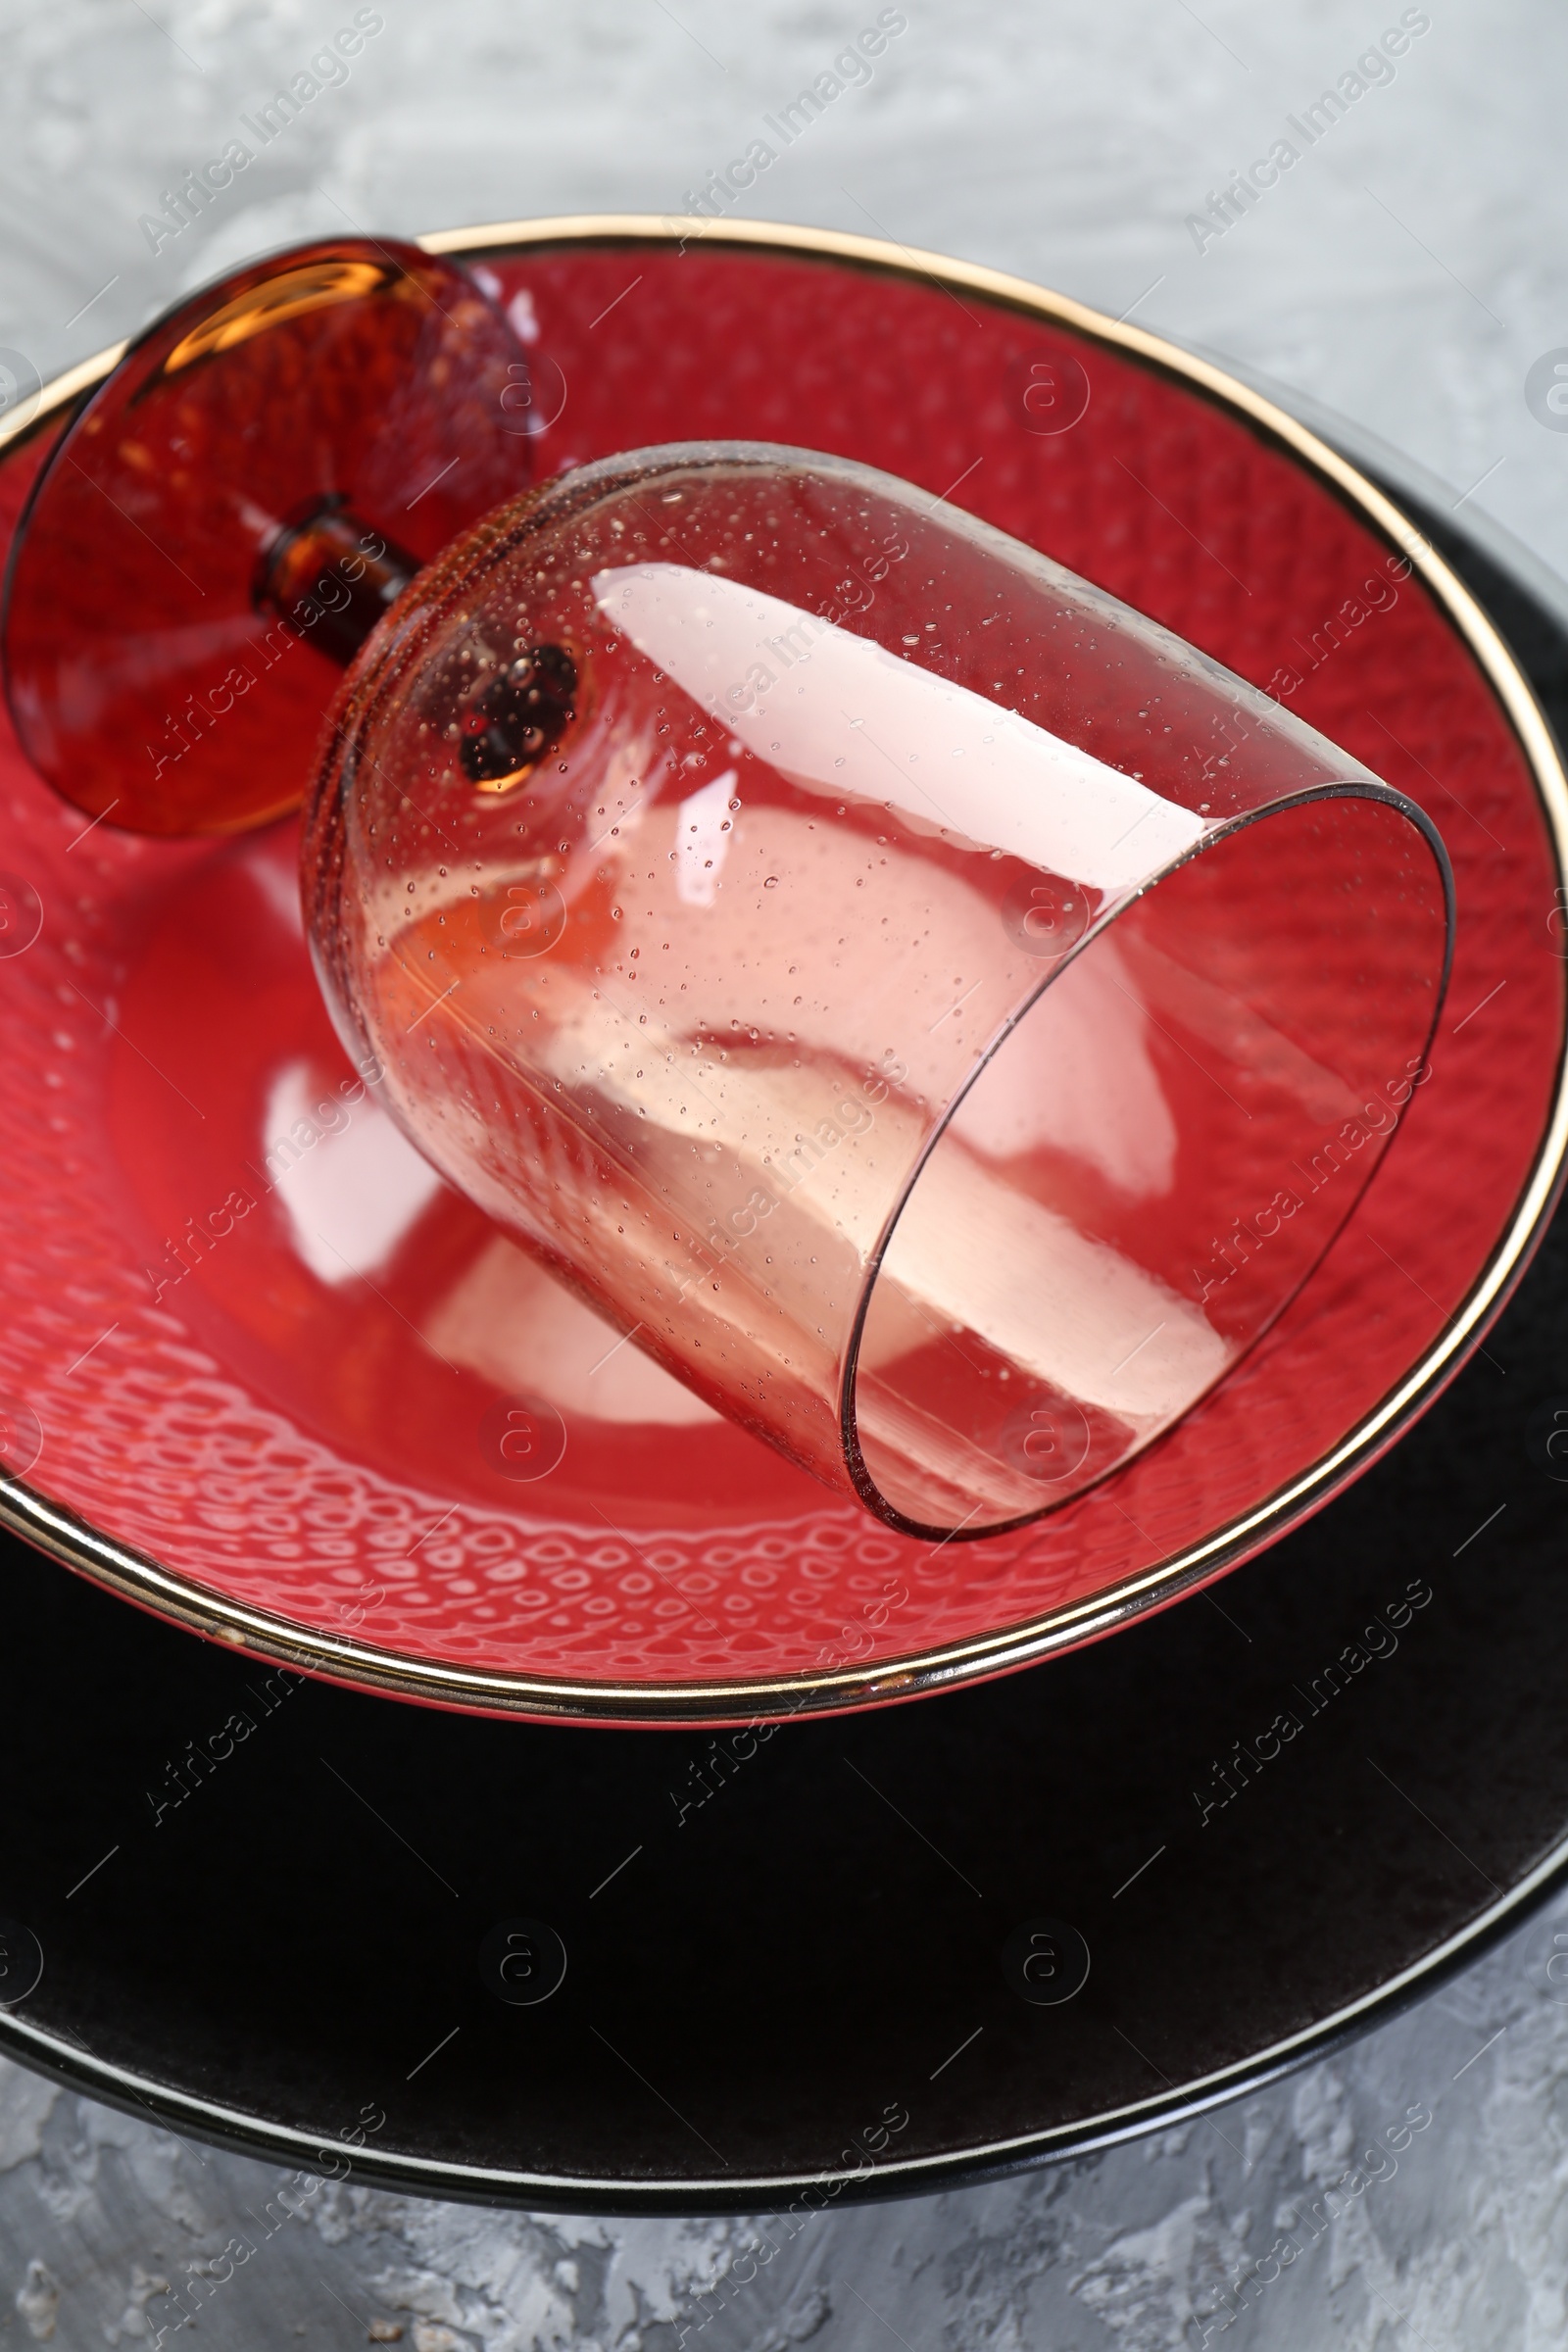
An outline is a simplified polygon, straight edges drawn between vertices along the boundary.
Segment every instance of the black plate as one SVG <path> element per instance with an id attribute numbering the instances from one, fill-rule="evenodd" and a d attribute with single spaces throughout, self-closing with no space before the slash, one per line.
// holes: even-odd
<path id="1" fill-rule="evenodd" d="M 1487 1348 L 1392 1454 L 1315 1520 L 1215 1589 L 1090 1649 L 985 1688 L 883 1713 L 743 1735 L 596 1731 L 465 1720 L 273 1674 L 134 1612 L 5 1538 L 0 1747 L 8 1801 L 0 1860 L 0 2045 L 97 2095 L 304 2168 L 543 2207 L 718 2209 L 948 2184 L 1133 2132 L 1262 2081 L 1423 1985 L 1540 1897 L 1568 1863 L 1568 1220 L 1560 1216 Z M 1415 505 L 1414 515 L 1484 599 L 1562 732 L 1568 632 L 1499 563 Z"/>

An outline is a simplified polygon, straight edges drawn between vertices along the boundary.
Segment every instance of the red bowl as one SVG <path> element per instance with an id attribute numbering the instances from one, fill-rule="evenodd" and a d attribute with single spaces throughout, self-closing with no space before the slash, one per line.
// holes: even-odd
<path id="1" fill-rule="evenodd" d="M 1022 1534 L 934 1547 L 900 1539 L 708 1411 L 545 1275 L 416 1157 L 357 1081 L 330 1031 L 301 939 L 292 822 L 227 845 L 165 843 L 88 828 L 34 776 L 0 721 L 0 776 L 9 821 L 0 876 L 0 990 L 13 1078 L 0 1156 L 0 1516 L 57 1557 L 162 1615 L 302 1670 L 449 1707 L 608 1721 L 732 1721 L 886 1702 L 996 1673 L 1102 1634 L 1226 1571 L 1327 1499 L 1385 1448 L 1477 1347 L 1541 1231 L 1563 1162 L 1568 784 L 1531 692 L 1490 621 L 1390 500 L 1268 401 L 1155 337 L 1000 274 L 826 232 L 613 220 L 494 227 L 426 240 L 490 270 L 505 300 L 526 296 L 563 395 L 543 444 L 546 467 L 669 440 L 715 437 L 800 444 L 888 467 L 1042 549 L 1268 689 L 1428 810 L 1446 838 L 1459 896 L 1456 958 L 1441 1034 L 1396 1148 L 1310 1285 L 1232 1379 L 1130 1468 Z M 0 445 L 0 527 L 7 537 L 73 398 L 113 354 L 46 391 L 39 414 Z M 547 1475 L 519 1484 L 498 1441 L 515 1397 L 553 1406 L 564 1445 Z"/>

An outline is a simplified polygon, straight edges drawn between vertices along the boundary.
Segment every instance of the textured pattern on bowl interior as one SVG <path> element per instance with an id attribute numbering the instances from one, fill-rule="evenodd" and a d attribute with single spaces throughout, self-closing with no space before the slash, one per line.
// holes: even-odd
<path id="1" fill-rule="evenodd" d="M 1023 1534 L 935 1549 L 896 1538 L 689 1400 L 592 1319 L 424 1168 L 356 1083 L 325 1022 L 300 938 L 291 824 L 229 846 L 174 846 L 92 831 L 46 792 L 0 727 L 6 867 L 43 901 L 37 943 L 0 964 L 12 1107 L 0 1137 L 0 1391 L 38 1417 L 37 1491 L 209 1594 L 409 1660 L 581 1685 L 611 1709 L 706 1682 L 747 1684 L 924 1657 L 1090 1598 L 1253 1510 L 1331 1452 L 1435 1342 L 1492 1255 L 1540 1152 L 1558 1085 L 1564 974 L 1548 925 L 1559 870 L 1531 767 L 1473 653 L 1418 579 L 1399 579 L 1384 540 L 1292 455 L 1170 374 L 974 293 L 783 254 L 580 244 L 492 259 L 507 295 L 528 294 L 565 401 L 546 439 L 547 466 L 681 437 L 786 440 L 869 461 L 956 501 L 1071 565 L 1262 686 L 1293 670 L 1292 707 L 1432 813 L 1455 865 L 1460 922 L 1453 980 L 1432 1069 L 1396 1150 L 1321 1272 L 1237 1376 L 1131 1470 Z M 533 1486 L 505 1478 L 488 1436 L 501 1397 L 553 1399 L 567 1429 L 561 1467 Z M 1087 371 L 1090 405 L 1069 431 L 1039 434 L 1023 395 L 1063 358 Z M 46 435 L 0 463 L 0 518 L 8 533 Z"/>

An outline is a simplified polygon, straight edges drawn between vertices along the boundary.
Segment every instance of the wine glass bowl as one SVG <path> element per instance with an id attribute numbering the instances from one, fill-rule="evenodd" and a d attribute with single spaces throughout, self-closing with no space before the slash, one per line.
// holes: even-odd
<path id="1" fill-rule="evenodd" d="M 424 574 L 347 679 L 303 832 L 302 884 L 315 963 L 350 1054 L 375 1059 L 402 1127 L 445 1175 L 704 1399 L 906 1533 L 974 1537 L 1055 1509 L 1152 1442 L 1233 1368 L 1304 1280 L 1388 1149 L 1440 1011 L 1452 923 L 1446 855 L 1421 811 L 1266 698 L 1031 550 L 868 467 L 762 444 L 657 448 L 589 465 L 488 517 Z M 1336 1181 L 1304 1172 L 1327 1149 Z"/>

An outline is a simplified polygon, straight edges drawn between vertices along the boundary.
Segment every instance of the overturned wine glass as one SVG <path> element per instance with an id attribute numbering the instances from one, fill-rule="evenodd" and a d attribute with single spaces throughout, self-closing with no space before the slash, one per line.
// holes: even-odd
<path id="1" fill-rule="evenodd" d="M 40 477 L 14 554 L 3 627 L 7 689 L 23 745 L 53 786 L 91 816 L 160 835 L 235 831 L 304 803 L 302 895 L 313 960 L 341 1037 L 384 1066 L 388 1106 L 438 1170 L 704 1398 L 896 1527 L 939 1539 L 994 1533 L 1058 1506 L 1146 1448 L 1225 1378 L 1305 1283 L 1380 1162 L 1423 1070 L 1452 951 L 1452 888 L 1441 838 L 1420 808 L 1238 677 L 1037 552 L 908 484 L 843 458 L 737 441 L 646 448 L 536 481 L 537 356 L 467 273 L 414 249 L 339 241 L 260 264 L 186 303 L 140 341 L 71 424 Z"/>

